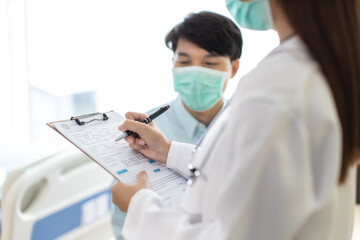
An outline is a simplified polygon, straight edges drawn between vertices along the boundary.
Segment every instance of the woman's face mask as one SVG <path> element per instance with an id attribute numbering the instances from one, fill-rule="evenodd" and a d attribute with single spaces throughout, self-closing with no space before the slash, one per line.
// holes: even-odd
<path id="1" fill-rule="evenodd" d="M 181 67 L 172 69 L 173 74 L 174 88 L 183 102 L 192 110 L 197 111 L 204 111 L 209 109 L 214 106 L 216 102 L 220 100 L 222 96 L 222 92 L 225 80 L 226 80 L 228 73 L 203 67 L 195 66 L 190 66 L 186 67 Z"/>
<path id="2" fill-rule="evenodd" d="M 226 5 L 230 13 L 234 18 L 238 24 L 242 27 L 254 30 L 268 30 L 273 28 L 273 22 L 272 17 L 269 0 L 253 0 L 249 2 L 244 2 L 240 0 L 226 0 Z"/>

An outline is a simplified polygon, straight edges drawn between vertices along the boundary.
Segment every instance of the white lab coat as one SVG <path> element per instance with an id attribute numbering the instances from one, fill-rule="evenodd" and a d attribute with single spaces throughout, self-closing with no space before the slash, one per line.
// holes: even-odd
<path id="1" fill-rule="evenodd" d="M 163 210 L 160 197 L 151 190 L 142 190 L 135 194 L 130 203 L 123 233 L 125 239 L 152 239 L 156 240 L 183 239 L 208 239 L 281 240 L 303 239 L 330 240 L 345 240 L 351 238 L 355 200 L 355 167 L 350 171 L 345 185 L 338 185 L 341 154 L 341 129 L 333 98 L 317 63 L 312 60 L 303 44 L 298 37 L 292 37 L 284 42 L 259 64 L 256 69 L 242 79 L 238 88 L 228 106 L 211 127 L 201 145 L 201 149 L 194 154 L 193 163 L 196 167 L 200 167 L 201 175 L 186 192 L 180 210 Z M 186 176 L 190 173 L 187 168 L 189 160 L 192 156 L 192 145 L 173 142 L 168 157 L 168 166 Z"/>

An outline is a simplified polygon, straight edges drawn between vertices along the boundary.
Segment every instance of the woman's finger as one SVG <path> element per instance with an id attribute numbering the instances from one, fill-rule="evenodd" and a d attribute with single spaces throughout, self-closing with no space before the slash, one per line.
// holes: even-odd
<path id="1" fill-rule="evenodd" d="M 141 121 L 147 117 L 148 117 L 148 115 L 143 113 L 133 112 L 128 112 L 125 114 L 125 118 L 131 120 L 137 121 Z"/>
<path id="2" fill-rule="evenodd" d="M 144 171 L 139 172 L 138 174 L 138 178 L 137 182 L 139 183 L 141 187 L 150 188 L 148 181 L 148 177 L 146 171 L 142 170 Z"/>
<path id="3" fill-rule="evenodd" d="M 147 126 L 147 124 L 142 123 L 138 121 L 130 120 L 126 120 L 117 128 L 121 131 L 124 131 L 122 132 L 129 130 L 138 133 L 140 136 L 148 130 L 149 126 Z"/>
<path id="4" fill-rule="evenodd" d="M 145 146 L 146 144 L 146 143 L 143 139 L 139 138 L 138 138 L 136 139 L 135 140 L 137 145 L 141 146 Z"/>

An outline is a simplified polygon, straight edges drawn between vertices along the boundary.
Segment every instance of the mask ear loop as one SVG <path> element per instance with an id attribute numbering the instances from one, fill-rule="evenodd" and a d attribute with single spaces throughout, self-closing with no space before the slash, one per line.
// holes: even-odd
<path id="1" fill-rule="evenodd" d="M 274 20 L 272 12 L 271 3 L 270 5 L 270 0 L 264 0 L 265 2 L 266 7 L 266 11 L 267 17 L 269 21 L 268 20 L 269 26 L 268 25 L 269 29 L 275 29 Z"/>

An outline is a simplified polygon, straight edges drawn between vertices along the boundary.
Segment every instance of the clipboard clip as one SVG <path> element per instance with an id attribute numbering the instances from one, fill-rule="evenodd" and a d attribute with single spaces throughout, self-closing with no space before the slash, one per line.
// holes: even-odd
<path id="1" fill-rule="evenodd" d="M 89 114 L 75 117 L 71 117 L 70 120 L 75 120 L 75 122 L 79 125 L 86 125 L 84 124 L 89 123 L 95 121 L 105 121 L 109 119 L 109 117 L 104 113 L 102 114 L 102 118 L 98 119 L 100 118 L 95 118 L 86 122 L 85 121 L 81 121 L 80 119 L 89 117 L 101 114 L 102 113 L 92 113 L 94 114 Z"/>

